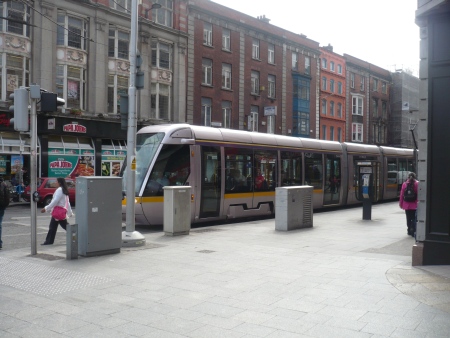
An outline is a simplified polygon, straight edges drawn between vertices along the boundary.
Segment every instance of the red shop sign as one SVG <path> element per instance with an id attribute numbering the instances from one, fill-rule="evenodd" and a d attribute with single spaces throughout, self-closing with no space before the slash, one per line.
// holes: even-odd
<path id="1" fill-rule="evenodd" d="M 63 131 L 66 132 L 82 133 L 86 133 L 87 129 L 85 126 L 75 123 L 70 123 L 72 124 L 67 124 L 63 126 Z"/>

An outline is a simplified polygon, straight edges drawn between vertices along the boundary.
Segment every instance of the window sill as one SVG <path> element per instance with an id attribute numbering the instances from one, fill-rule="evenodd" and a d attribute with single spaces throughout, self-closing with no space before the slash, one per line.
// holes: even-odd
<path id="1" fill-rule="evenodd" d="M 202 87 L 213 88 L 213 85 L 212 84 L 208 84 L 202 83 L 201 85 Z"/>
<path id="2" fill-rule="evenodd" d="M 222 48 L 222 51 L 228 53 L 232 54 L 231 53 L 233 52 L 229 49 Z"/>
<path id="3" fill-rule="evenodd" d="M 262 62 L 262 60 L 261 59 L 252 57 L 252 60 L 260 62 Z"/>
<path id="4" fill-rule="evenodd" d="M 214 49 L 214 46 L 212 45 L 210 45 L 203 43 L 203 46 L 209 48 Z"/>
<path id="5" fill-rule="evenodd" d="M 272 62 L 268 62 L 270 61 L 266 62 L 269 64 L 267 65 L 276 66 L 276 64 Z"/>
<path id="6" fill-rule="evenodd" d="M 222 87 L 221 89 L 225 91 L 232 92 L 234 91 L 230 88 L 228 88 Z"/>

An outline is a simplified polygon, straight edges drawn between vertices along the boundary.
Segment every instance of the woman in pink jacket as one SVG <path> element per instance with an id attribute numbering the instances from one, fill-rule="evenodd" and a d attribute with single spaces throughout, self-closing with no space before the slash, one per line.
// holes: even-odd
<path id="1" fill-rule="evenodd" d="M 416 179 L 416 173 L 410 172 L 406 181 L 402 185 L 400 194 L 399 205 L 401 209 L 405 210 L 407 221 L 407 234 L 415 238 L 416 226 L 416 220 L 417 216 L 416 216 L 418 200 L 417 195 L 418 197 L 418 182 Z M 415 194 L 412 199 L 407 197 L 412 195 L 406 192 L 409 184 L 412 186 Z"/>

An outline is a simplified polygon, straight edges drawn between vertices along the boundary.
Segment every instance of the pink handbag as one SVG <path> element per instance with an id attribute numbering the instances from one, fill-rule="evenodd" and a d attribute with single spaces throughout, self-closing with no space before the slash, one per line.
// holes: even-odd
<path id="1" fill-rule="evenodd" d="M 67 202 L 68 196 L 66 196 L 66 202 L 65 207 L 57 206 L 54 207 L 51 214 L 54 219 L 58 221 L 63 220 L 67 218 Z"/>

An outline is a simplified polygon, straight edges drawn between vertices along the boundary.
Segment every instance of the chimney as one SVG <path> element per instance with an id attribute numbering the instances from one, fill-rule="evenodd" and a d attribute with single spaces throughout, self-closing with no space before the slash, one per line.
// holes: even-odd
<path id="1" fill-rule="evenodd" d="M 325 46 L 324 49 L 329 50 L 327 51 L 333 52 L 333 47 L 329 42 L 328 46 Z"/>
<path id="2" fill-rule="evenodd" d="M 258 16 L 257 19 L 262 21 L 266 23 L 269 23 L 270 21 L 270 20 L 268 17 L 267 19 L 265 15 L 261 15 L 263 16 Z"/>

